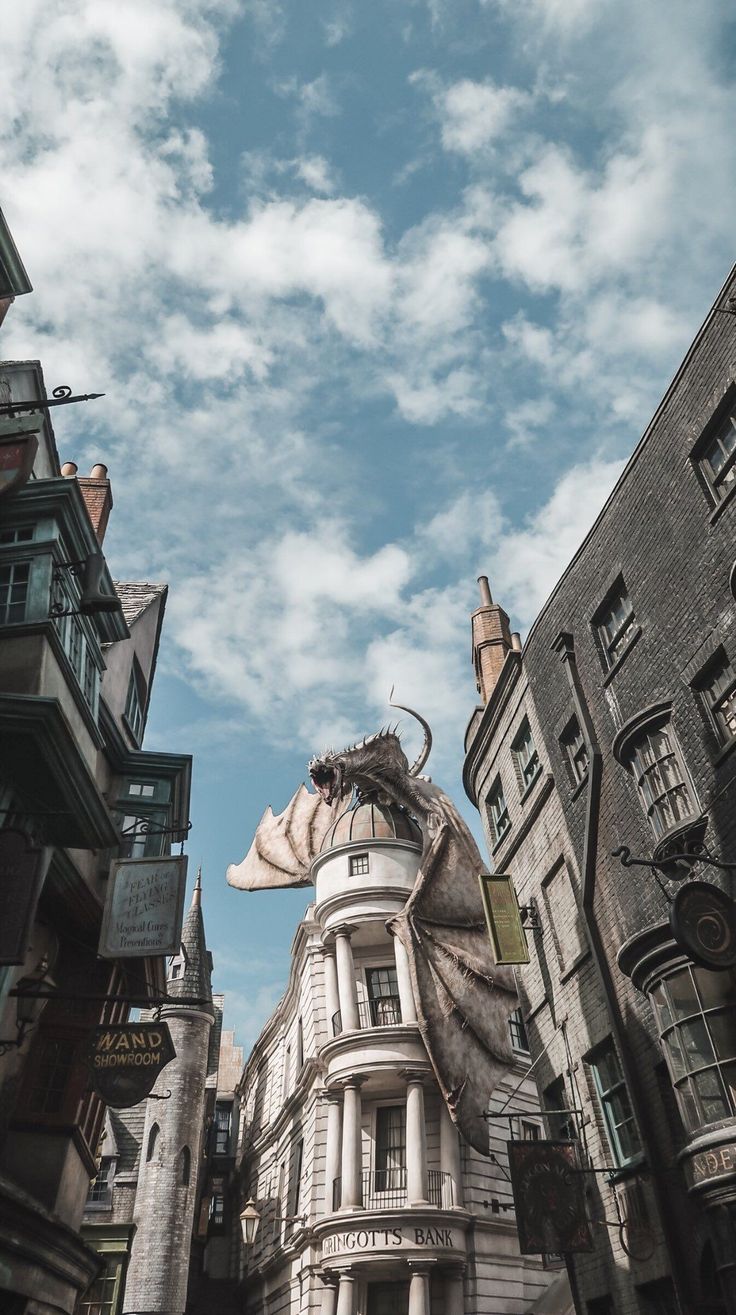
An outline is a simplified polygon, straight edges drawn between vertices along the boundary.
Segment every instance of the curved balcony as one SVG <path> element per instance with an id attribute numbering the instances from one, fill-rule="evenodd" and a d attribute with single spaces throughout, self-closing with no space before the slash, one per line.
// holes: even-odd
<path id="1" fill-rule="evenodd" d="M 408 1203 L 406 1167 L 367 1170 L 362 1173 L 361 1190 L 361 1209 L 382 1211 L 387 1209 L 407 1207 Z M 429 1170 L 427 1176 L 428 1196 L 429 1204 L 443 1210 L 454 1209 L 457 1205 L 456 1186 L 450 1174 L 439 1170 Z M 332 1212 L 340 1210 L 342 1178 L 338 1177 L 333 1180 L 332 1191 Z"/>
<path id="2" fill-rule="evenodd" d="M 358 1001 L 358 1010 L 359 1026 L 361 1030 L 374 1028 L 401 1025 L 402 1019 L 400 1001 L 399 997 L 391 995 L 371 1000 L 364 1000 Z M 338 1036 L 343 1032 L 341 1011 L 337 1010 L 332 1016 L 332 1036 Z"/>

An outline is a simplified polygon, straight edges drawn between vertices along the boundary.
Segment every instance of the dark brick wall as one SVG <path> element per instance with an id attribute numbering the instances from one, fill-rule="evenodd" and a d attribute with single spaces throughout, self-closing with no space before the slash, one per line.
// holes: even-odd
<path id="1" fill-rule="evenodd" d="M 544 917 L 554 921 L 556 912 L 543 901 L 544 851 L 553 835 L 578 873 L 582 871 L 587 789 L 574 791 L 559 739 L 574 710 L 567 675 L 552 643 L 561 630 L 572 633 L 582 685 L 604 759 L 595 908 L 626 1029 L 629 1050 L 639 1078 L 664 1171 L 666 1205 L 695 1307 L 704 1222 L 689 1197 L 675 1159 L 683 1138 L 649 1005 L 616 968 L 617 950 L 632 934 L 667 917 L 667 899 L 646 869 L 624 869 L 610 852 L 624 843 L 637 855 L 651 855 L 655 841 L 631 776 L 612 756 L 615 733 L 633 716 L 659 701 L 671 701 L 673 725 L 702 810 L 709 815 L 708 844 L 723 860 L 736 861 L 735 752 L 722 751 L 690 682 L 720 643 L 736 665 L 736 606 L 728 579 L 736 556 L 736 496 L 715 512 L 691 458 L 692 449 L 736 375 L 736 317 L 715 312 L 706 323 L 596 525 L 531 629 L 523 654 L 523 676 L 535 714 L 540 753 L 555 779 L 555 795 L 536 824 L 537 889 L 521 856 L 514 861 L 524 883 L 523 898 L 535 897 Z M 588 961 L 577 973 L 548 987 L 557 1019 L 567 1013 L 569 1042 L 579 1077 L 589 1039 L 610 1032 L 604 995 Z M 616 1267 L 601 1263 L 601 1239 L 593 1255 L 576 1262 L 582 1312 L 589 1300 L 610 1290 L 618 1313 L 648 1311 L 636 1287 L 655 1273 L 616 1257 Z M 611 677 L 606 678 L 592 620 L 612 583 L 622 573 L 641 633 Z M 515 729 L 501 718 L 491 745 L 472 773 L 482 817 L 484 766 L 494 754 L 503 761 L 499 737 L 508 739 Z M 551 1030 L 542 1009 L 528 1021 L 533 1056 L 546 1044 Z M 580 1081 L 586 1118 L 593 1125 L 598 1114 L 593 1093 Z M 522 971 L 520 995 L 534 1011 L 524 980 L 534 982 L 533 970 Z M 544 1058 L 537 1069 L 541 1088 L 550 1077 L 551 1066 Z M 736 290 L 736 271 L 732 271 L 717 305 Z M 729 885 L 709 868 L 697 875 Z M 666 1273 L 666 1256 L 657 1255 L 657 1274 Z M 549 824 L 557 812 L 558 799 L 562 820 Z"/>

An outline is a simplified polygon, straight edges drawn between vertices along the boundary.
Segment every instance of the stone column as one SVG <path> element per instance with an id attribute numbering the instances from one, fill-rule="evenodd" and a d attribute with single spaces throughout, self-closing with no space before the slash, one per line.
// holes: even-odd
<path id="1" fill-rule="evenodd" d="M 411 1275 L 409 1297 L 408 1315 L 430 1315 L 430 1277 L 428 1268 L 415 1266 L 410 1264 Z"/>
<path id="2" fill-rule="evenodd" d="M 322 1274 L 321 1277 L 324 1285 L 322 1293 L 321 1311 L 321 1315 L 336 1315 L 336 1310 L 338 1290 L 336 1278 L 330 1275 Z"/>
<path id="3" fill-rule="evenodd" d="M 406 1118 L 407 1194 L 409 1206 L 428 1204 L 426 1134 L 423 1085 L 426 1075 L 423 1071 L 405 1070 L 401 1074 L 407 1083 Z"/>
<path id="4" fill-rule="evenodd" d="M 325 1170 L 325 1188 L 323 1208 L 325 1214 L 333 1214 L 333 1188 L 334 1180 L 340 1175 L 341 1148 L 342 1097 L 340 1092 L 328 1092 L 325 1097 L 327 1104 L 327 1124 Z"/>
<path id="5" fill-rule="evenodd" d="M 417 1017 L 413 991 L 412 989 L 408 958 L 405 948 L 398 935 L 394 934 L 393 941 L 402 1023 L 417 1023 Z"/>
<path id="6" fill-rule="evenodd" d="M 459 1134 L 452 1120 L 444 1100 L 441 1099 L 440 1134 L 440 1161 L 443 1174 L 448 1174 L 450 1179 L 449 1196 L 441 1202 L 444 1207 L 455 1206 L 460 1207 L 462 1203 L 462 1185 Z"/>
<path id="7" fill-rule="evenodd" d="M 353 1315 L 354 1309 L 354 1278 L 353 1274 L 347 1271 L 342 1271 L 339 1276 L 339 1285 L 337 1299 L 337 1306 L 336 1315 Z"/>
<path id="8" fill-rule="evenodd" d="M 351 1078 L 345 1082 L 343 1100 L 342 1157 L 341 1210 L 360 1208 L 362 1201 L 362 1161 L 361 1128 L 362 1105 L 360 1089 L 362 1078 Z"/>
<path id="9" fill-rule="evenodd" d="M 323 958 L 325 981 L 325 1003 L 326 1007 L 328 1039 L 330 1039 L 335 1035 L 333 1025 L 333 1018 L 340 1008 L 335 956 L 331 949 L 324 948 Z"/>
<path id="10" fill-rule="evenodd" d="M 339 1000 L 343 1031 L 359 1029 L 359 1022 L 355 973 L 350 937 L 355 927 L 344 924 L 335 930 L 336 963 Z"/>
<path id="11" fill-rule="evenodd" d="M 449 1270 L 444 1276 L 444 1302 L 443 1309 L 444 1315 L 464 1315 L 465 1308 L 464 1303 L 463 1268 Z"/>

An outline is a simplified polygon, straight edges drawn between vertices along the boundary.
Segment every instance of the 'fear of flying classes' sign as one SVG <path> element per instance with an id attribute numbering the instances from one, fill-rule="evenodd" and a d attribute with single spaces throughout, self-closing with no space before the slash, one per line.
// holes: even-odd
<path id="1" fill-rule="evenodd" d="M 160 1072 L 176 1055 L 168 1026 L 165 1022 L 101 1026 L 94 1029 L 88 1055 L 94 1089 L 106 1104 L 114 1108 L 126 1108 L 136 1105 L 150 1093 Z"/>
<path id="2" fill-rule="evenodd" d="M 139 957 L 178 954 L 180 947 L 187 866 L 187 856 L 167 857 L 155 859 L 125 859 L 112 863 L 100 940 L 99 955 L 106 958 Z"/>

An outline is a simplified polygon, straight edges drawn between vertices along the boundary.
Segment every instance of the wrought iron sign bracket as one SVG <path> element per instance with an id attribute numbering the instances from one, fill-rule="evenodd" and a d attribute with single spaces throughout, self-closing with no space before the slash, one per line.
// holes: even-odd
<path id="1" fill-rule="evenodd" d="M 30 399 L 18 402 L 9 402 L 0 404 L 0 416 L 4 415 L 12 418 L 18 414 L 46 410 L 51 407 L 98 399 L 106 395 L 102 393 L 96 394 L 73 395 L 70 387 L 66 385 L 60 385 L 52 390 L 52 396 L 38 399 Z"/>

